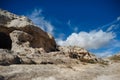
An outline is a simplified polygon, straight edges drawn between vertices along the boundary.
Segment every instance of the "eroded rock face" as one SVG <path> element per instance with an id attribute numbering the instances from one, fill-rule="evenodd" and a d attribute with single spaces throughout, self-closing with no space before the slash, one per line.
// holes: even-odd
<path id="1" fill-rule="evenodd" d="M 49 34 L 45 32 L 38 27 L 33 24 L 32 21 L 27 18 L 23 16 L 18 16 L 9 12 L 0 9 L 0 32 L 4 33 L 9 36 L 10 36 L 10 37 L 12 41 L 12 47 L 11 49 L 16 52 L 17 50 L 17 53 L 19 49 L 23 47 L 21 46 L 24 46 L 23 49 L 26 45 L 26 47 L 35 48 L 42 48 L 47 52 L 53 51 L 56 50 L 56 43 L 53 37 Z"/>
<path id="2" fill-rule="evenodd" d="M 82 61 L 85 62 L 90 62 L 88 61 L 97 62 L 97 58 L 93 55 L 92 55 L 86 50 L 82 48 L 73 46 L 75 47 L 70 46 L 66 47 L 56 47 L 56 43 L 53 37 L 49 34 L 45 32 L 38 27 L 33 24 L 32 21 L 27 18 L 23 16 L 18 16 L 9 12 L 0 9 L 0 43 L 3 45 L 0 45 L 0 49 L 1 48 L 9 50 L 7 51 L 2 50 L 0 53 L 0 64 L 14 64 L 18 63 L 23 64 L 77 64 Z M 11 52 L 8 52 L 9 51 Z"/>
<path id="3" fill-rule="evenodd" d="M 5 65 L 16 64 L 20 64 L 20 59 L 17 55 L 13 54 L 14 53 L 6 49 L 0 49 L 0 65 Z"/>
<path id="4" fill-rule="evenodd" d="M 66 54 L 71 58 L 79 60 L 84 62 L 88 62 L 93 63 L 98 62 L 98 60 L 95 55 L 92 54 L 87 51 L 86 49 L 75 46 L 66 46 L 68 47 L 65 46 L 63 47 L 59 47 L 58 49 L 65 54 Z"/>
<path id="5" fill-rule="evenodd" d="M 29 43 L 33 40 L 33 36 L 25 32 L 21 31 L 14 30 L 14 31 L 10 33 L 10 35 L 12 42 L 12 51 L 16 50 L 16 52 L 20 52 L 26 48 L 30 48 L 31 44 Z"/>

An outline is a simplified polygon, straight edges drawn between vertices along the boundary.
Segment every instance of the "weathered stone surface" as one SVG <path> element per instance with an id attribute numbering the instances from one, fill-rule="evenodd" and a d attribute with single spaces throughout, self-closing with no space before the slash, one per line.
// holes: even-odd
<path id="1" fill-rule="evenodd" d="M 86 49 L 75 46 L 66 46 L 68 47 L 65 46 L 63 47 L 59 47 L 58 49 L 62 52 L 70 57 L 70 58 L 77 59 L 84 62 L 93 62 L 93 63 L 98 61 L 98 60 L 95 55 L 92 54 L 87 51 Z"/>
<path id="2" fill-rule="evenodd" d="M 0 75 L 0 80 L 5 80 L 4 76 Z"/>
<path id="3" fill-rule="evenodd" d="M 16 44 L 17 46 L 19 45 L 15 43 L 15 39 L 19 42 L 26 41 L 24 42 L 29 42 L 30 46 L 30 47 L 35 48 L 42 48 L 47 52 L 53 51 L 56 50 L 56 43 L 53 37 L 49 34 L 45 32 L 38 27 L 33 24 L 32 21 L 27 18 L 23 16 L 18 16 L 9 12 L 0 9 L 0 32 L 7 34 L 5 35 L 9 35 L 11 34 L 10 38 L 12 39 L 12 49 L 13 51 L 17 51 L 19 49 L 15 50 L 15 46 L 17 49 Z"/>
<path id="4" fill-rule="evenodd" d="M 0 49 L 0 65 L 5 65 L 16 64 L 20 64 L 20 60 L 16 55 L 12 54 L 12 52 L 4 49 Z"/>
<path id="5" fill-rule="evenodd" d="M 10 33 L 10 35 L 12 42 L 12 51 L 16 50 L 15 51 L 15 52 L 19 52 L 26 51 L 24 50 L 31 47 L 30 41 L 31 42 L 33 40 L 33 36 L 32 36 L 29 34 L 22 31 L 20 31 L 14 30 L 14 31 Z"/>
<path id="6" fill-rule="evenodd" d="M 117 54 L 111 57 L 104 59 L 99 58 L 101 59 L 96 58 L 96 56 L 90 53 L 85 49 L 76 46 L 72 46 L 56 47 L 56 44 L 53 37 L 36 26 L 27 18 L 23 16 L 18 16 L 16 15 L 3 10 L 0 10 L 0 80 L 119 80 L 120 78 L 120 68 L 117 66 L 120 66 L 120 54 Z M 25 64 L 23 65 L 15 65 L 17 64 Z M 96 64 L 89 64 L 91 63 L 98 63 Z M 39 65 L 41 64 L 47 64 L 45 65 Z M 2 66 L 4 65 L 10 65 L 8 66 Z M 40 64 L 38 65 L 33 65 L 34 64 Z M 29 64 L 30 64 L 32 65 L 28 65 Z"/>
<path id="7" fill-rule="evenodd" d="M 2 79 L 7 80 L 119 80 L 120 78 L 120 63 L 118 62 L 119 63 L 115 63 L 108 65 L 110 66 L 105 65 L 95 64 L 87 64 L 83 65 L 85 64 L 69 65 L 53 65 L 55 64 L 51 65 L 50 64 L 44 65 L 16 65 L 4 66 L 0 66 L 0 74 Z"/>
<path id="8" fill-rule="evenodd" d="M 32 21 L 27 18 L 23 16 L 18 16 L 7 11 L 3 10 L 0 9 L 0 43 L 4 44 L 2 45 L 0 45 L 0 48 L 7 49 L 11 50 L 12 53 L 6 52 L 0 54 L 1 64 L 13 64 L 19 62 L 19 63 L 24 64 L 77 64 L 82 61 L 85 62 L 90 62 L 88 61 L 97 62 L 97 58 L 89 53 L 88 51 L 82 48 L 73 46 L 75 47 L 70 46 L 66 47 L 59 47 L 55 46 L 57 45 L 53 37 L 49 34 L 45 32 L 38 27 L 32 23 Z M 5 36 L 5 40 L 4 38 Z M 15 62 L 16 60 L 17 62 Z M 8 44 L 10 45 L 7 45 Z"/>

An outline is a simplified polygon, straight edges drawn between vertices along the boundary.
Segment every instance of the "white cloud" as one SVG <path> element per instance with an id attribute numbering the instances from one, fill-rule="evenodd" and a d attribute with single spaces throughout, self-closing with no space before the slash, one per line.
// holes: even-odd
<path id="1" fill-rule="evenodd" d="M 103 52 L 98 51 L 100 52 L 96 53 L 95 54 L 99 57 L 109 57 L 113 55 L 115 53 L 112 51 L 107 50 Z"/>
<path id="2" fill-rule="evenodd" d="M 113 40 L 112 44 L 111 42 L 112 48 L 120 48 L 120 40 Z"/>
<path id="3" fill-rule="evenodd" d="M 116 17 L 118 18 L 113 21 L 107 24 L 97 28 L 97 30 L 103 29 L 107 30 L 112 29 L 110 30 L 114 29 L 117 29 L 119 26 L 118 27 L 119 23 L 117 25 L 116 23 L 120 21 L 120 16 L 118 17 Z M 114 27 L 113 28 L 113 26 L 114 26 Z"/>
<path id="4" fill-rule="evenodd" d="M 115 34 L 111 32 L 104 32 L 101 30 L 98 31 L 94 30 L 92 31 L 88 32 L 90 33 L 86 32 L 80 32 L 77 34 L 78 33 L 73 33 L 68 37 L 67 38 L 65 41 L 59 39 L 58 41 L 57 39 L 57 43 L 60 45 L 66 46 L 64 45 L 70 46 L 68 45 L 74 46 L 78 46 L 88 49 L 97 49 L 101 47 L 106 45 L 108 43 L 113 39 L 115 38 Z"/>
<path id="5" fill-rule="evenodd" d="M 78 27 L 74 27 L 74 32 L 77 32 L 78 31 Z"/>
<path id="6" fill-rule="evenodd" d="M 68 20 L 67 24 L 70 28 L 71 24 L 71 22 L 72 21 Z"/>
<path id="7" fill-rule="evenodd" d="M 53 33 L 54 30 L 54 26 L 48 21 L 44 19 L 46 18 L 42 15 L 42 10 L 40 9 L 34 9 L 32 13 L 27 16 L 38 26 L 42 29 L 51 34 L 54 35 L 54 31 Z"/>
<path id="8" fill-rule="evenodd" d="M 114 25 L 110 25 L 112 26 L 108 27 L 107 31 L 111 31 L 114 27 L 117 27 Z"/>
<path id="9" fill-rule="evenodd" d="M 120 16 L 116 19 L 119 21 L 120 20 Z"/>
<path id="10" fill-rule="evenodd" d="M 71 25 L 71 20 L 69 20 L 68 19 L 67 24 L 69 28 L 70 29 L 74 32 L 77 32 L 78 31 L 78 27 L 72 24 Z"/>
<path id="11" fill-rule="evenodd" d="M 107 32 L 111 31 L 115 32 L 116 29 L 117 31 L 120 27 L 120 24 L 115 24 L 111 25 L 110 27 L 108 27 L 106 31 L 109 31 Z"/>

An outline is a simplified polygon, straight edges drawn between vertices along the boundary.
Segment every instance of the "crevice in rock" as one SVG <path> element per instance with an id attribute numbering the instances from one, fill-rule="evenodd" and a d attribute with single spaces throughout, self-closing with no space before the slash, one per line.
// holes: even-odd
<path id="1" fill-rule="evenodd" d="M 4 32 L 0 32 L 0 48 L 2 49 L 6 49 L 11 50 L 12 46 L 12 41 L 9 35 L 5 34 Z"/>

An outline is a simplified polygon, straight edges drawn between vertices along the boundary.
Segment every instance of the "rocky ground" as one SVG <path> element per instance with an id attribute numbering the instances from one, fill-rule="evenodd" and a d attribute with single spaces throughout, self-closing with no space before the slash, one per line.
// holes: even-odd
<path id="1" fill-rule="evenodd" d="M 95 64 L 83 63 L 75 65 L 56 65 L 50 64 L 42 65 L 44 64 L 40 65 L 16 65 L 4 66 L 0 66 L 0 80 L 119 80 L 120 78 L 120 62 L 113 62 L 115 63 L 111 63 L 107 65 L 101 64 Z"/>
<path id="2" fill-rule="evenodd" d="M 119 69 L 120 63 L 120 54 L 107 58 L 106 60 L 98 58 L 94 55 L 87 51 L 86 49 L 75 46 L 58 46 L 55 41 L 53 36 L 46 32 L 41 29 L 35 25 L 33 24 L 31 20 L 24 16 L 19 16 L 9 12 L 5 10 L 0 9 L 0 80 L 120 80 L 120 67 Z"/>

